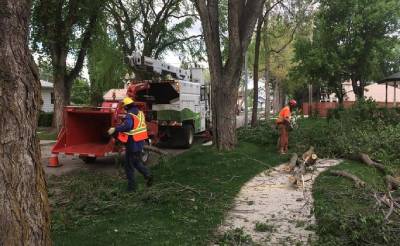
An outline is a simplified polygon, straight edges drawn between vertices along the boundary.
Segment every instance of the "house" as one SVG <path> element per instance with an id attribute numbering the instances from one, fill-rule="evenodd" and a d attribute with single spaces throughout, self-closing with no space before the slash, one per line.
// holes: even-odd
<path id="1" fill-rule="evenodd" d="M 379 104 L 385 103 L 386 101 L 386 85 L 384 84 L 373 83 L 364 87 L 364 94 L 365 98 L 374 100 L 375 101 Z M 353 91 L 351 81 L 347 81 L 342 84 L 342 85 L 345 92 L 344 101 L 347 102 L 354 102 L 356 101 L 356 97 Z M 400 89 L 392 86 L 388 86 L 387 95 L 387 101 L 389 104 L 394 102 L 395 93 L 396 95 L 397 93 L 396 102 L 400 104 Z M 335 98 L 335 94 L 333 94 L 329 97 L 334 98 Z M 337 100 L 334 99 L 336 102 Z M 396 89 L 396 94 L 395 92 Z"/>
<path id="2" fill-rule="evenodd" d="M 42 106 L 41 111 L 49 113 L 54 111 L 54 100 L 53 83 L 43 80 L 41 80 L 41 95 L 43 103 Z"/>
<path id="3" fill-rule="evenodd" d="M 373 83 L 364 87 L 364 95 L 366 99 L 371 99 L 377 103 L 381 107 L 393 107 L 396 101 L 397 106 L 400 105 L 400 89 L 393 86 L 388 86 L 386 95 L 386 85 L 384 84 Z M 307 102 L 303 103 L 302 108 L 305 115 L 309 115 L 310 109 L 312 112 L 316 112 L 321 116 L 326 117 L 329 109 L 338 108 L 338 100 L 335 93 L 326 96 L 326 93 L 321 93 L 321 99 L 317 102 L 313 102 L 311 106 Z M 352 86 L 351 81 L 346 81 L 341 85 L 345 93 L 344 95 L 343 106 L 346 108 L 351 107 L 356 101 L 356 97 Z"/>

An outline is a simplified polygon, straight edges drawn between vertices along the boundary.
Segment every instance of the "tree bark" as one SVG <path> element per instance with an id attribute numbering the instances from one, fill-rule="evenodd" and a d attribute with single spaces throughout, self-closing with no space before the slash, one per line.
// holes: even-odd
<path id="1" fill-rule="evenodd" d="M 259 69 L 259 58 L 261 43 L 261 32 L 264 20 L 263 15 L 259 16 L 256 30 L 255 49 L 254 57 L 253 72 L 253 104 L 252 113 L 251 126 L 254 127 L 257 125 L 258 113 L 258 95 L 259 95 L 258 91 Z"/>
<path id="2" fill-rule="evenodd" d="M 280 82 L 279 80 L 275 80 L 273 94 L 274 92 L 273 103 L 273 113 L 276 114 L 281 108 L 281 93 Z"/>
<path id="3" fill-rule="evenodd" d="M 357 100 L 363 100 L 364 98 L 364 92 L 365 82 L 360 79 L 359 80 L 359 76 L 355 76 L 357 75 L 351 77 L 352 83 L 353 91 L 355 95 Z"/>
<path id="4" fill-rule="evenodd" d="M 201 0 L 196 0 L 195 3 L 200 16 L 206 46 L 211 78 L 212 94 L 213 135 L 214 143 L 219 150 L 232 150 L 236 144 L 236 112 L 237 94 L 241 72 L 244 60 L 244 55 L 247 49 L 258 17 L 261 13 L 261 8 L 264 1 L 262 0 L 244 1 L 228 1 L 228 18 L 229 36 L 228 57 L 226 62 L 223 66 L 222 57 L 221 46 L 220 42 L 218 0 L 212 0 L 207 1 Z"/>
<path id="5" fill-rule="evenodd" d="M 0 245 L 51 245 L 50 232 L 49 206 L 45 179 L 41 163 L 39 144 L 36 133 L 38 115 L 40 108 L 40 83 L 37 68 L 30 53 L 28 46 L 29 23 L 31 7 L 31 0 L 0 0 L 0 113 L 1 117 L 0 128 Z"/>

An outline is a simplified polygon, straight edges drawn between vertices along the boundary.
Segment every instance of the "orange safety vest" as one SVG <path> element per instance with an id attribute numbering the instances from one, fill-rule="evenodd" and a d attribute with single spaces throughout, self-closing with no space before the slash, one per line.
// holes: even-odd
<path id="1" fill-rule="evenodd" d="M 284 109 L 283 107 L 279 113 L 278 117 L 276 121 L 277 124 L 283 123 L 286 121 L 284 120 L 286 117 L 290 117 L 291 115 L 290 107 L 289 106 L 285 106 Z"/>
<path id="2" fill-rule="evenodd" d="M 133 119 L 133 128 L 128 132 L 120 132 L 118 135 L 118 140 L 124 143 L 126 143 L 128 140 L 129 135 L 133 136 L 133 141 L 138 142 L 143 140 L 148 139 L 147 127 L 146 124 L 145 117 L 142 111 L 139 111 L 138 115 L 137 115 L 130 113 Z"/>

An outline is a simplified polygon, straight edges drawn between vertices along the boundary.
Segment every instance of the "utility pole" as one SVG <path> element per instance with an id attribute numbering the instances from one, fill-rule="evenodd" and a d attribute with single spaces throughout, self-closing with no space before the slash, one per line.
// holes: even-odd
<path id="1" fill-rule="evenodd" d="M 247 128 L 248 122 L 248 115 L 247 98 L 247 92 L 248 80 L 247 57 L 247 51 L 245 54 L 244 68 L 245 82 L 244 80 L 245 85 L 244 90 L 244 98 L 245 116 L 245 128 Z"/>

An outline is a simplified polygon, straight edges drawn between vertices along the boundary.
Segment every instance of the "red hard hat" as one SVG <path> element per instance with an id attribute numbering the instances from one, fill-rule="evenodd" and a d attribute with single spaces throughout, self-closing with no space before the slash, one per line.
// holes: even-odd
<path id="1" fill-rule="evenodd" d="M 297 104 L 296 100 L 292 99 L 289 101 L 289 105 L 294 107 L 294 106 L 298 105 Z"/>

